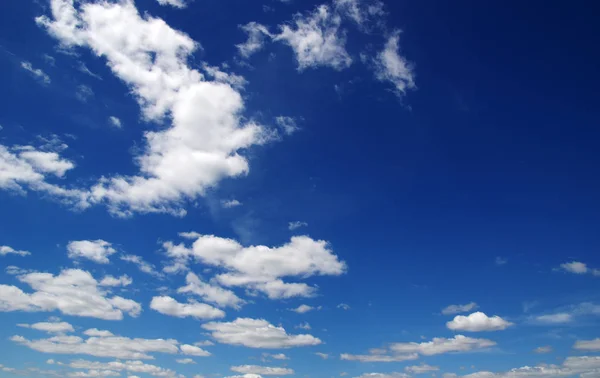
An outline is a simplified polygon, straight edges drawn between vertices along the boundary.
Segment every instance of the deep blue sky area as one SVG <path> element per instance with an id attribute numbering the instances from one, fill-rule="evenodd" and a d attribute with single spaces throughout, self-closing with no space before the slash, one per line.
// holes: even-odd
<path id="1" fill-rule="evenodd" d="M 600 377 L 600 44 L 599 2 L 587 1 L 224 0 L 37 0 L 0 3 L 0 337 L 0 376 L 108 377 L 313 377 L 400 378 L 430 375 L 441 378 Z M 189 294 L 180 290 L 196 274 L 203 288 Z M 262 131 L 241 141 L 237 132 L 250 123 Z M 119 336 L 149 343 L 136 349 Z M 245 334 L 230 330 L 254 321 Z M 90 329 L 111 331 L 112 336 L 95 336 Z M 149 346 L 159 338 L 170 347 Z M 247 169 L 232 173 L 241 159 Z M 234 242 L 235 252 L 221 246 Z M 236 297 L 241 305 L 224 303 Z M 243 283 L 227 281 L 233 275 Z"/>

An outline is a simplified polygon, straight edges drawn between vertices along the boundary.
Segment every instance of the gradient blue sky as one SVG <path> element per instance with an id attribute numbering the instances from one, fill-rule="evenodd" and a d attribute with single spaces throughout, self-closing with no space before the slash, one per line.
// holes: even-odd
<path id="1" fill-rule="evenodd" d="M 600 176 L 598 87 L 600 83 L 598 3 L 590 1 L 533 1 L 225 0 L 3 1 L 0 5 L 0 322 L 0 376 L 245 377 L 267 376 L 393 378 L 421 376 L 451 377 L 600 377 Z M 196 274 L 202 294 L 177 292 L 194 278 Z M 113 333 L 103 337 L 85 331 L 93 328 Z"/>

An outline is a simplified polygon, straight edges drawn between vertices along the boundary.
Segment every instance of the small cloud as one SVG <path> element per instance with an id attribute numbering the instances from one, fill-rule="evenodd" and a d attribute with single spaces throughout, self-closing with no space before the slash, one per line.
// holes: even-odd
<path id="1" fill-rule="evenodd" d="M 448 306 L 442 310 L 442 314 L 445 315 L 453 315 L 472 311 L 478 308 L 479 307 L 476 302 L 472 302 L 467 304 L 461 305 L 452 305 Z"/>
<path id="2" fill-rule="evenodd" d="M 288 229 L 292 231 L 302 227 L 307 227 L 309 223 L 300 221 L 295 221 L 293 222 L 289 222 L 288 227 Z"/>
<path id="3" fill-rule="evenodd" d="M 550 346 L 543 346 L 536 348 L 533 352 L 537 354 L 545 354 L 553 352 L 553 348 Z"/>
<path id="4" fill-rule="evenodd" d="M 346 311 L 350 309 L 351 308 L 348 304 L 342 303 L 341 303 L 337 305 L 337 308 L 340 309 L 346 310 Z"/>
<path id="5" fill-rule="evenodd" d="M 495 264 L 499 266 L 506 265 L 508 261 L 506 258 L 498 256 L 498 257 L 495 258 Z"/>
<path id="6" fill-rule="evenodd" d="M 186 359 L 176 359 L 176 362 L 180 364 L 196 364 L 196 363 L 193 359 L 189 358 L 184 358 Z"/>
<path id="7" fill-rule="evenodd" d="M 538 316 L 534 319 L 540 323 L 551 324 L 561 324 L 568 323 L 572 321 L 573 317 L 571 314 L 567 313 L 558 313 L 554 314 L 544 315 Z"/>
<path id="8" fill-rule="evenodd" d="M 242 204 L 241 202 L 235 199 L 231 199 L 233 200 L 222 200 L 221 202 L 221 206 L 224 208 L 231 208 L 241 206 Z"/>
<path id="9" fill-rule="evenodd" d="M 22 62 L 21 63 L 21 67 L 25 70 L 29 72 L 33 77 L 41 81 L 44 85 L 48 85 L 52 82 L 50 78 L 45 72 L 40 69 L 35 69 L 30 62 L 24 61 Z"/>
<path id="10" fill-rule="evenodd" d="M 560 268 L 565 271 L 570 273 L 577 274 L 584 274 L 588 273 L 589 270 L 586 264 L 582 263 L 583 262 L 571 261 L 573 262 L 561 264 Z"/>
<path id="11" fill-rule="evenodd" d="M 497 331 L 504 330 L 514 324 L 509 322 L 498 316 L 494 316 L 488 317 L 484 312 L 476 312 L 466 316 L 458 315 L 453 320 L 446 323 L 448 329 L 455 331 L 482 332 L 483 331 Z"/>
<path id="12" fill-rule="evenodd" d="M 290 310 L 299 314 L 303 314 L 311 311 L 320 309 L 320 307 L 316 308 L 308 305 L 303 304 L 298 307 L 294 309 L 290 309 Z"/>
<path id="13" fill-rule="evenodd" d="M 325 360 L 329 359 L 329 354 L 317 352 L 314 354 Z"/>
<path id="14" fill-rule="evenodd" d="M 286 135 L 290 135 L 301 129 L 297 126 L 297 123 L 295 119 L 291 117 L 281 116 L 277 116 L 275 120 L 278 126 L 283 130 Z"/>
<path id="15" fill-rule="evenodd" d="M 89 70 L 87 66 L 84 63 L 80 62 L 78 68 L 79 71 L 94 78 L 99 80 L 103 80 L 102 77 Z"/>
<path id="16" fill-rule="evenodd" d="M 296 326 L 295 327 L 295 328 L 300 329 L 307 330 L 311 330 L 311 328 L 312 328 L 308 322 L 305 322 L 300 324 Z"/>
<path id="17" fill-rule="evenodd" d="M 114 127 L 118 128 L 122 128 L 122 123 L 120 119 L 114 116 L 110 116 L 108 119 L 109 124 Z"/>
<path id="18" fill-rule="evenodd" d="M 94 96 L 94 92 L 93 91 L 89 86 L 83 85 L 78 85 L 77 89 L 75 94 L 77 99 L 82 102 L 87 102 L 90 98 Z"/>
<path id="19" fill-rule="evenodd" d="M 55 66 L 56 62 L 55 58 L 52 56 L 48 54 L 45 54 L 42 56 L 46 63 L 52 66 Z"/>

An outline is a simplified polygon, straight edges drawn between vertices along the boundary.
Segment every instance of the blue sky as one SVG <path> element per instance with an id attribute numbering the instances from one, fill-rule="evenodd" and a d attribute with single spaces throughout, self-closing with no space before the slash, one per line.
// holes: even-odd
<path id="1" fill-rule="evenodd" d="M 133 0 L 107 1 L 39 0 L 3 2 L 0 6 L 0 258 L 0 377 L 19 375 L 37 377 L 327 377 L 396 378 L 428 376 L 443 378 L 600 377 L 600 260 L 598 148 L 598 5 L 592 2 L 529 1 L 525 2 L 331 0 L 327 1 L 273 0 Z"/>

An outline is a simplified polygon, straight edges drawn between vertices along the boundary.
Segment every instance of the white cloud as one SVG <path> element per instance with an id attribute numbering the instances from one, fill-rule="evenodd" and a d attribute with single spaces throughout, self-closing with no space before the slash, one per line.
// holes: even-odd
<path id="1" fill-rule="evenodd" d="M 584 274 L 588 273 L 588 268 L 586 264 L 580 262 L 574 261 L 573 262 L 561 264 L 561 268 L 566 271 L 570 273 L 579 274 Z"/>
<path id="2" fill-rule="evenodd" d="M 180 364 L 196 364 L 196 363 L 193 359 L 189 358 L 184 358 L 186 359 L 176 359 L 176 362 Z"/>
<path id="3" fill-rule="evenodd" d="M 554 365 L 544 364 L 532 367 L 528 366 L 512 369 L 506 372 L 495 373 L 487 371 L 482 371 L 462 376 L 465 378 L 523 378 L 527 377 L 536 378 L 544 378 L 569 377 L 578 376 L 582 378 L 590 378 L 597 377 L 600 372 L 600 357 L 580 356 L 582 357 L 569 357 L 560 365 Z M 451 377 L 458 377 L 456 374 Z"/>
<path id="4" fill-rule="evenodd" d="M 534 353 L 538 354 L 542 354 L 551 353 L 553 350 L 554 349 L 550 346 L 542 346 L 534 349 Z"/>
<path id="5" fill-rule="evenodd" d="M 79 241 L 70 241 L 67 247 L 69 258 L 74 259 L 85 258 L 100 264 L 108 264 L 109 260 L 108 257 L 117 252 L 116 251 L 109 242 L 102 240 L 83 240 Z"/>
<path id="6" fill-rule="evenodd" d="M 300 335 L 292 335 L 288 334 L 283 327 L 277 327 L 262 319 L 239 318 L 232 322 L 212 322 L 202 325 L 202 328 L 212 332 L 212 337 L 220 343 L 234 345 L 240 345 L 252 348 L 285 348 L 317 345 L 321 344 L 321 340 L 311 335 L 306 334 Z"/>
<path id="7" fill-rule="evenodd" d="M 123 361 L 101 362 L 81 360 L 76 360 L 71 362 L 68 366 L 73 369 L 87 369 L 118 372 L 139 373 L 151 375 L 157 377 L 175 378 L 177 375 L 175 371 L 157 366 L 134 360 Z M 129 378 L 136 377 L 130 375 Z"/>
<path id="8" fill-rule="evenodd" d="M 572 321 L 573 320 L 573 316 L 571 314 L 567 313 L 558 313 L 554 314 L 551 314 L 538 316 L 534 319 L 541 323 L 556 324 L 568 323 Z"/>
<path id="9" fill-rule="evenodd" d="M 311 328 L 310 324 L 307 322 L 305 322 L 300 324 L 296 326 L 294 327 L 298 329 L 310 330 Z"/>
<path id="10" fill-rule="evenodd" d="M 144 261 L 142 257 L 134 255 L 124 255 L 119 258 L 123 261 L 130 262 L 138 266 L 139 270 L 143 272 L 159 278 L 163 276 L 161 273 L 156 271 L 154 266 L 148 262 Z"/>
<path id="11" fill-rule="evenodd" d="M 474 302 L 473 302 L 463 305 L 450 305 L 445 308 L 442 310 L 442 314 L 447 315 L 453 315 L 461 313 L 469 312 L 478 308 L 478 305 Z"/>
<path id="12" fill-rule="evenodd" d="M 177 340 L 169 339 L 143 339 L 139 338 L 133 339 L 115 336 L 107 337 L 90 337 L 86 339 L 76 336 L 55 336 L 47 339 L 29 340 L 21 336 L 14 336 L 10 339 L 14 342 L 28 347 L 39 352 L 55 354 L 81 354 L 99 357 L 110 357 L 124 359 L 150 359 L 154 358 L 148 353 L 158 353 L 175 354 L 179 351 Z"/>
<path id="13" fill-rule="evenodd" d="M 266 142 L 264 127 L 242 117 L 244 106 L 241 94 L 229 84 L 216 81 L 207 81 L 203 72 L 188 67 L 188 59 L 198 46 L 188 35 L 173 29 L 162 20 L 145 15 L 141 16 L 132 1 L 110 2 L 83 2 L 75 6 L 73 0 L 52 0 L 52 19 L 44 16 L 35 19 L 66 48 L 89 47 L 99 56 L 106 58 L 109 66 L 115 75 L 128 85 L 138 101 L 147 119 L 157 121 L 165 119 L 172 121 L 170 127 L 145 133 L 145 149 L 135 158 L 141 172 L 132 176 L 117 175 L 104 178 L 91 189 L 90 203 L 105 203 L 114 215 L 129 216 L 136 212 L 164 212 L 184 216 L 183 203 L 204 195 L 206 190 L 213 187 L 222 179 L 246 174 L 249 169 L 248 161 L 240 152 L 246 148 Z M 115 33 L 114 30 L 127 30 L 127 33 Z"/>
<path id="14" fill-rule="evenodd" d="M 211 353 L 198 347 L 199 346 L 185 344 L 181 345 L 180 349 L 183 354 L 188 355 L 199 357 L 206 357 L 211 356 Z"/>
<path id="15" fill-rule="evenodd" d="M 21 282 L 29 284 L 35 290 L 31 295 L 14 286 L 0 285 L 0 311 L 22 311 L 33 312 L 57 310 L 67 315 L 98 318 L 108 320 L 122 320 L 124 311 L 135 318 L 141 313 L 141 306 L 134 301 L 117 296 L 109 297 L 103 291 L 98 288 L 98 283 L 89 272 L 76 269 L 63 270 L 58 277 L 48 273 L 29 273 L 17 277 Z"/>
<path id="16" fill-rule="evenodd" d="M 276 375 L 278 376 L 291 375 L 295 373 L 292 369 L 280 367 L 269 367 L 253 365 L 242 365 L 240 366 L 232 366 L 231 370 L 237 373 L 246 374 L 267 375 Z"/>
<path id="17" fill-rule="evenodd" d="M 50 333 L 63 333 L 74 332 L 74 329 L 72 325 L 66 322 L 41 322 L 33 324 L 18 324 L 19 327 L 29 328 Z"/>
<path id="18" fill-rule="evenodd" d="M 110 116 L 108 119 L 110 125 L 117 128 L 122 128 L 122 121 L 118 118 L 114 116 Z"/>
<path id="19" fill-rule="evenodd" d="M 481 331 L 497 331 L 504 330 L 514 324 L 507 321 L 498 316 L 488 317 L 484 312 L 476 312 L 466 316 L 458 315 L 453 320 L 446 323 L 448 329 L 456 331 L 483 332 Z"/>
<path id="20" fill-rule="evenodd" d="M 25 70 L 29 72 L 32 76 L 39 80 L 44 84 L 47 85 L 51 83 L 51 79 L 50 78 L 45 72 L 40 69 L 35 69 L 30 62 L 24 61 L 22 62 L 21 63 L 21 67 Z"/>
<path id="21" fill-rule="evenodd" d="M 225 200 L 221 201 L 221 206 L 224 208 L 231 208 L 241 206 L 242 204 L 241 202 L 235 199 L 231 200 Z"/>
<path id="22" fill-rule="evenodd" d="M 305 304 L 303 304 L 298 307 L 294 309 L 290 309 L 290 310 L 299 314 L 303 314 L 314 310 L 317 309 L 313 307 Z"/>
<path id="23" fill-rule="evenodd" d="M 416 88 L 414 77 L 412 64 L 399 54 L 399 47 L 400 31 L 395 31 L 389 38 L 383 51 L 378 54 L 374 61 L 375 65 L 375 73 L 378 80 L 393 84 L 395 93 L 399 96 L 403 96 L 407 89 L 412 89 Z"/>
<path id="24" fill-rule="evenodd" d="M 423 374 L 428 373 L 435 372 L 440 370 L 439 367 L 425 364 L 421 364 L 421 365 L 408 366 L 404 369 L 407 373 L 416 374 Z"/>
<path id="25" fill-rule="evenodd" d="M 271 359 L 280 360 L 289 360 L 289 357 L 282 353 L 274 354 L 267 353 L 263 353 L 262 355 L 264 359 L 273 358 Z"/>
<path id="26" fill-rule="evenodd" d="M 176 291 L 179 293 L 191 293 L 197 295 L 205 301 L 215 304 L 220 307 L 231 307 L 237 309 L 239 309 L 245 302 L 231 291 L 210 283 L 203 282 L 198 276 L 193 273 L 187 273 L 186 280 L 187 286 L 181 288 Z"/>
<path id="27" fill-rule="evenodd" d="M 165 5 L 169 5 L 181 9 L 186 7 L 187 5 L 185 1 L 183 0 L 157 0 L 159 4 L 165 6 Z"/>
<path id="28" fill-rule="evenodd" d="M 83 85 L 79 85 L 75 93 L 76 98 L 80 101 L 85 103 L 86 102 L 92 97 L 94 96 L 94 92 L 93 91 L 89 86 Z"/>
<path id="29" fill-rule="evenodd" d="M 508 261 L 507 259 L 503 257 L 497 256 L 495 259 L 495 264 L 499 266 L 505 265 L 509 262 Z"/>
<path id="30" fill-rule="evenodd" d="M 442 338 L 435 338 L 431 341 L 418 343 L 414 342 L 402 343 L 392 343 L 387 349 L 370 349 L 369 354 L 363 355 L 342 354 L 340 359 L 347 360 L 365 362 L 393 362 L 413 360 L 417 359 L 420 355 L 429 356 L 448 353 L 467 352 L 488 348 L 496 345 L 496 343 L 487 339 L 472 338 L 461 335 L 457 335 L 452 339 Z"/>
<path id="31" fill-rule="evenodd" d="M 104 330 L 99 330 L 95 328 L 91 328 L 93 329 L 89 329 L 82 333 L 85 335 L 93 337 L 109 337 L 114 336 L 110 331 Z"/>
<path id="32" fill-rule="evenodd" d="M 265 36 L 272 37 L 271 33 L 270 33 L 266 27 L 262 25 L 255 22 L 251 22 L 247 24 L 240 27 L 243 31 L 247 33 L 248 37 L 247 41 L 242 44 L 235 45 L 237 48 L 241 56 L 248 58 L 255 53 L 259 51 L 264 47 L 265 41 Z"/>
<path id="33" fill-rule="evenodd" d="M 0 246 L 0 256 L 5 256 L 9 254 L 14 254 L 20 256 L 27 256 L 31 254 L 30 252 L 22 250 L 16 250 L 9 246 Z"/>
<path id="34" fill-rule="evenodd" d="M 354 21 L 364 31 L 368 31 L 370 28 L 370 24 L 374 24 L 381 27 L 381 22 L 386 13 L 384 9 L 384 4 L 378 0 L 333 0 L 333 3 L 337 11 Z"/>
<path id="35" fill-rule="evenodd" d="M 340 309 L 347 311 L 350 310 L 351 307 L 347 304 L 343 303 L 341 303 L 337 305 L 337 308 Z"/>
<path id="36" fill-rule="evenodd" d="M 262 378 L 262 376 L 261 375 L 253 374 L 244 374 L 242 375 L 228 376 L 224 378 Z"/>
<path id="37" fill-rule="evenodd" d="M 206 304 L 200 303 L 192 303 L 186 304 L 177 302 L 175 299 L 167 296 L 161 296 L 159 297 L 153 297 L 150 306 L 152 309 L 162 314 L 181 318 L 188 317 L 192 317 L 198 319 L 210 319 L 221 318 L 225 316 L 225 313 L 221 310 Z"/>
<path id="38" fill-rule="evenodd" d="M 125 275 L 123 275 L 117 278 L 109 275 L 105 276 L 99 284 L 101 286 L 115 287 L 122 286 L 122 287 L 129 286 L 133 281 L 129 276 Z"/>
<path id="39" fill-rule="evenodd" d="M 410 378 L 407 374 L 396 372 L 393 372 L 389 373 L 366 373 L 354 378 Z"/>
<path id="40" fill-rule="evenodd" d="M 118 377 L 122 375 L 118 372 L 107 370 L 102 371 L 98 370 L 90 370 L 86 372 L 80 371 L 78 372 L 68 373 L 68 376 L 74 378 L 85 378 L 106 377 Z"/>
<path id="41" fill-rule="evenodd" d="M 299 221 L 295 221 L 293 222 L 289 222 L 288 227 L 288 229 L 292 231 L 302 227 L 306 227 L 309 225 L 305 222 Z"/>
<path id="42" fill-rule="evenodd" d="M 595 339 L 587 341 L 585 340 L 579 340 L 575 343 L 574 348 L 574 349 L 579 350 L 590 351 L 595 352 L 600 351 L 600 338 Z"/>
<path id="43" fill-rule="evenodd" d="M 325 360 L 329 359 L 329 354 L 318 352 L 317 352 L 314 354 L 321 358 Z"/>
<path id="44" fill-rule="evenodd" d="M 283 116 L 279 116 L 275 118 L 276 123 L 283 131 L 286 135 L 290 135 L 301 129 L 297 125 L 297 123 L 295 119 L 291 117 Z M 290 222 L 290 230 L 303 226 L 307 226 L 306 222 Z M 291 228 L 293 223 L 298 226 L 294 228 Z"/>
<path id="45" fill-rule="evenodd" d="M 171 241 L 163 244 L 168 256 L 172 258 L 176 265 L 180 267 L 185 267 L 190 259 L 223 269 L 227 272 L 215 276 L 215 280 L 225 286 L 242 286 L 265 293 L 272 299 L 287 298 L 297 296 L 313 296 L 315 289 L 303 283 L 287 283 L 282 281 L 281 277 L 300 277 L 305 278 L 316 275 L 332 275 L 336 276 L 344 273 L 346 269 L 346 264 L 338 259 L 332 252 L 327 242 L 314 240 L 306 236 L 298 236 L 292 237 L 290 242 L 280 247 L 256 246 L 244 247 L 234 240 L 222 238 L 211 235 L 195 235 L 196 239 L 190 249 L 183 244 L 174 245 Z"/>

